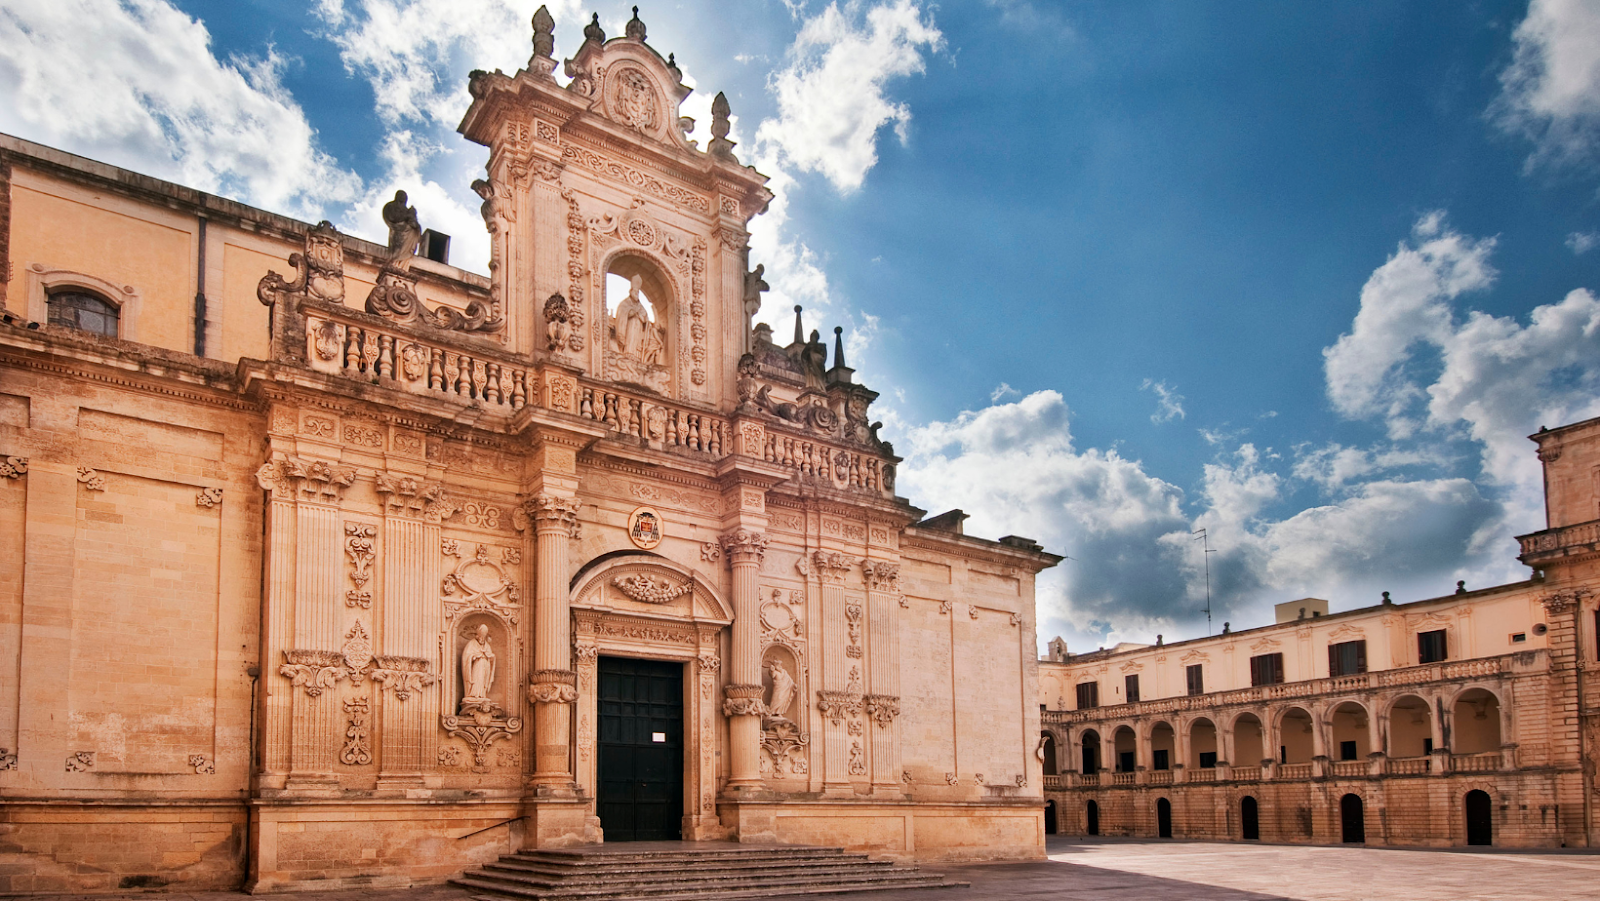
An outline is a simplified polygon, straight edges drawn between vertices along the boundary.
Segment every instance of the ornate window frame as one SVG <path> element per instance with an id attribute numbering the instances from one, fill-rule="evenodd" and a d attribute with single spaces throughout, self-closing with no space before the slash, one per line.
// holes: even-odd
<path id="1" fill-rule="evenodd" d="M 89 274 L 34 262 L 27 269 L 27 315 L 30 320 L 46 324 L 49 320 L 48 297 L 53 290 L 75 288 L 98 294 L 118 309 L 119 317 L 117 339 L 131 341 L 139 340 L 139 316 L 142 303 L 141 293 L 134 285 L 118 285 Z"/>

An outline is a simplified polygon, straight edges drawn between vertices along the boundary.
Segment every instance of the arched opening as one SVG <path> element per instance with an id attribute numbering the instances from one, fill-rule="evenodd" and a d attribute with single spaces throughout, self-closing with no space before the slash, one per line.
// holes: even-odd
<path id="1" fill-rule="evenodd" d="M 48 324 L 115 338 L 119 335 L 120 308 L 99 294 L 79 287 L 63 287 L 47 292 Z"/>
<path id="2" fill-rule="evenodd" d="M 1081 774 L 1086 775 L 1092 775 L 1098 773 L 1100 768 L 1100 741 L 1098 733 L 1093 730 L 1085 730 L 1081 737 Z"/>
<path id="3" fill-rule="evenodd" d="M 1308 763 L 1312 760 L 1314 753 L 1313 721 L 1310 715 L 1304 708 L 1293 707 L 1285 711 L 1279 722 L 1279 738 L 1278 759 L 1281 764 L 1297 764 Z"/>
<path id="4" fill-rule="evenodd" d="M 1341 799 L 1340 804 L 1342 835 L 1342 843 L 1365 843 L 1364 814 L 1364 807 L 1362 799 L 1358 794 L 1351 793 L 1344 795 Z"/>
<path id="5" fill-rule="evenodd" d="M 610 377 L 666 393 L 670 382 L 670 364 L 675 357 L 670 324 L 671 288 L 656 266 L 645 258 L 623 253 L 609 263 L 605 278 L 606 321 L 603 332 L 605 369 Z"/>
<path id="6" fill-rule="evenodd" d="M 1257 800 L 1251 796 L 1244 796 L 1240 802 L 1241 839 L 1246 840 L 1259 840 L 1259 814 Z"/>
<path id="7" fill-rule="evenodd" d="M 1371 751 L 1366 710 L 1359 703 L 1347 701 L 1334 708 L 1330 715 L 1333 758 L 1342 761 L 1356 761 L 1365 759 Z"/>
<path id="8" fill-rule="evenodd" d="M 1260 721 L 1254 714 L 1244 713 L 1235 719 L 1233 725 L 1234 749 L 1234 759 L 1229 763 L 1244 767 L 1258 767 L 1266 757 L 1264 742 L 1264 731 Z"/>
<path id="9" fill-rule="evenodd" d="M 1135 735 L 1132 729 L 1126 726 L 1120 726 L 1113 733 L 1113 745 L 1115 753 L 1115 771 L 1121 773 L 1130 773 L 1136 770 L 1136 744 Z"/>
<path id="10" fill-rule="evenodd" d="M 1489 795 L 1481 790 L 1471 790 L 1464 797 L 1467 845 L 1493 845 L 1492 801 Z"/>
<path id="11" fill-rule="evenodd" d="M 1176 762 L 1175 747 L 1175 732 L 1171 725 L 1165 722 L 1158 722 L 1152 727 L 1150 735 L 1151 749 L 1151 761 L 1152 769 L 1156 771 L 1169 771 Z"/>
<path id="12" fill-rule="evenodd" d="M 1086 801 L 1085 816 L 1085 830 L 1087 835 L 1096 836 L 1100 835 L 1099 810 L 1097 802 L 1093 800 Z"/>
<path id="13" fill-rule="evenodd" d="M 1043 775 L 1050 776 L 1058 775 L 1057 751 L 1054 736 L 1048 732 L 1043 732 L 1041 740 L 1041 752 L 1043 756 Z"/>
<path id="14" fill-rule="evenodd" d="M 1453 733 L 1449 740 L 1452 751 L 1457 754 L 1472 754 L 1499 751 L 1502 743 L 1500 705 L 1497 697 L 1486 689 L 1476 688 L 1464 692 L 1456 698 L 1453 708 L 1452 722 Z"/>
<path id="15" fill-rule="evenodd" d="M 1185 763 L 1189 766 L 1204 769 L 1216 768 L 1218 757 L 1217 732 L 1214 723 L 1209 719 L 1201 717 L 1190 724 L 1190 759 Z"/>
<path id="16" fill-rule="evenodd" d="M 1157 800 L 1157 822 L 1159 838 L 1172 838 L 1172 810 L 1170 801 L 1164 797 Z"/>
<path id="17" fill-rule="evenodd" d="M 1427 701 L 1415 695 L 1407 695 L 1400 698 L 1390 707 L 1388 737 L 1388 755 L 1393 758 L 1422 757 L 1433 751 L 1432 732 L 1432 709 Z"/>
<path id="18" fill-rule="evenodd" d="M 1056 805 L 1052 799 L 1046 802 L 1044 814 L 1044 826 L 1046 835 L 1053 835 L 1058 833 L 1058 825 Z"/>

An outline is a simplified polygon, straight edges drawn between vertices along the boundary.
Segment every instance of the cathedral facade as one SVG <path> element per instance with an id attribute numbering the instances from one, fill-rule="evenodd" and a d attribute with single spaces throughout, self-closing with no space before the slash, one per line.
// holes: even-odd
<path id="1" fill-rule="evenodd" d="M 401 194 L 383 210 L 390 238 L 384 246 L 0 135 L 0 423 L 0 823 L 0 892 L 232 887 L 261 891 L 438 881 L 507 851 L 646 838 L 839 845 L 902 859 L 1037 857 L 1044 851 L 1033 577 L 1059 560 L 1027 539 L 966 537 L 957 514 L 930 518 L 894 493 L 897 458 L 868 416 L 875 396 L 815 331 L 782 346 L 752 320 L 766 285 L 749 261 L 747 225 L 771 200 L 763 175 L 737 161 L 720 95 L 706 149 L 689 142 L 680 121 L 681 72 L 646 43 L 643 22 L 608 40 L 595 22 L 557 83 L 550 19 L 539 16 L 529 66 L 513 75 L 475 72 L 461 134 L 487 148 L 486 177 L 474 184 L 493 245 L 488 279 L 448 265 L 447 246 Z"/>

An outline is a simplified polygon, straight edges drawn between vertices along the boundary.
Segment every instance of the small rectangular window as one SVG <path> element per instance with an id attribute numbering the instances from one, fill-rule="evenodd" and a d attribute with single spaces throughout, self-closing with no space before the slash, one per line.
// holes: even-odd
<path id="1" fill-rule="evenodd" d="M 1200 752 L 1198 755 L 1199 767 L 1203 769 L 1212 769 L 1216 767 L 1217 757 L 1216 752 Z"/>
<path id="2" fill-rule="evenodd" d="M 1203 664 L 1188 665 L 1186 669 L 1187 687 L 1187 695 L 1192 696 L 1204 694 L 1203 669 Z"/>
<path id="3" fill-rule="evenodd" d="M 1527 637 L 1525 633 L 1520 632 L 1511 634 L 1510 638 L 1510 642 L 1517 643 L 1525 642 Z"/>
<path id="4" fill-rule="evenodd" d="M 1086 682 L 1076 685 L 1077 701 L 1077 709 L 1090 709 L 1098 707 L 1098 682 Z"/>
<path id="5" fill-rule="evenodd" d="M 1118 772 L 1122 772 L 1126 773 L 1135 771 L 1135 752 L 1129 751 L 1122 751 L 1118 753 Z"/>
<path id="6" fill-rule="evenodd" d="M 1447 651 L 1446 630 L 1436 630 L 1417 634 L 1419 663 L 1424 664 L 1443 661 L 1448 659 Z"/>
<path id="7" fill-rule="evenodd" d="M 1157 749 L 1152 752 L 1152 761 L 1154 769 L 1160 771 L 1168 770 L 1169 766 L 1168 751 L 1164 749 Z"/>
<path id="8" fill-rule="evenodd" d="M 1353 761 L 1358 759 L 1357 754 L 1357 742 L 1353 740 L 1340 741 L 1340 760 L 1345 761 Z"/>
<path id="9" fill-rule="evenodd" d="M 1135 674 L 1125 676 L 1125 700 L 1129 703 L 1134 703 L 1139 702 L 1141 698 L 1140 693 L 1139 676 Z"/>
<path id="10" fill-rule="evenodd" d="M 1365 640 L 1352 641 L 1330 644 L 1328 648 L 1330 677 L 1335 677 L 1359 674 L 1367 671 Z"/>
<path id="11" fill-rule="evenodd" d="M 1282 683 L 1284 679 L 1283 664 L 1283 654 L 1279 652 L 1251 657 L 1251 671 L 1252 685 L 1257 686 Z"/>

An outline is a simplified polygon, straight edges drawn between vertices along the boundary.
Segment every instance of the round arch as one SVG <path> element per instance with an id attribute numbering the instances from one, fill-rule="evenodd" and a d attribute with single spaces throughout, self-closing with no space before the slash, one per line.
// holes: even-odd
<path id="1" fill-rule="evenodd" d="M 570 592 L 572 608 L 600 608 L 616 610 L 619 602 L 625 604 L 624 610 L 641 612 L 650 611 L 657 616 L 663 613 L 693 622 L 725 626 L 733 622 L 733 611 L 711 583 L 696 572 L 668 558 L 649 553 L 625 552 L 599 555 L 581 567 Z M 670 591 L 689 586 L 692 590 L 682 592 L 665 602 L 641 601 L 626 594 L 627 589 L 616 584 L 616 580 L 623 579 L 630 573 L 650 570 L 673 575 L 680 580 Z M 688 597 L 690 603 L 672 603 Z"/>

